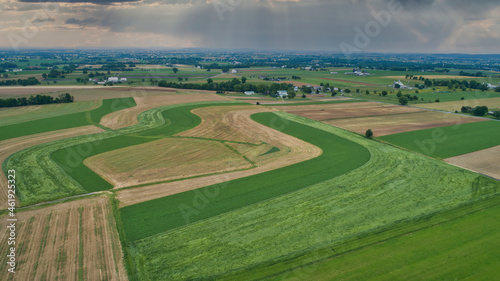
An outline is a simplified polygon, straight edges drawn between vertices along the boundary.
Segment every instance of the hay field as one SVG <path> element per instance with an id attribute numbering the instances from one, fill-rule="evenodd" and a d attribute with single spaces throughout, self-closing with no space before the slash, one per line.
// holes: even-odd
<path id="1" fill-rule="evenodd" d="M 227 172 L 235 170 L 251 168 L 252 164 L 220 142 L 194 139 L 174 138 L 168 138 L 152 142 L 128 147 L 96 155 L 85 160 L 84 164 L 113 184 L 116 188 L 191 177 L 213 173 Z"/>
<path id="2" fill-rule="evenodd" d="M 202 118 L 201 124 L 193 129 L 178 134 L 178 136 L 191 137 L 201 137 L 222 140 L 233 141 L 257 144 L 260 143 L 259 136 L 255 135 L 251 129 L 247 130 L 243 129 L 245 122 L 243 119 L 247 118 L 246 115 L 241 113 L 245 110 L 250 110 L 257 107 L 249 105 L 247 106 L 243 106 L 208 107 L 194 109 L 192 112 Z"/>
<path id="3" fill-rule="evenodd" d="M 118 129 L 134 125 L 138 123 L 137 117 L 140 113 L 158 107 L 169 105 L 194 102 L 215 101 L 227 101 L 228 99 L 215 94 L 201 94 L 189 94 L 187 95 L 173 94 L 158 96 L 152 96 L 134 97 L 137 106 L 123 110 L 114 112 L 103 117 L 100 123 L 102 125 L 112 129 Z"/>
<path id="4" fill-rule="evenodd" d="M 104 197 L 78 200 L 33 210 L 17 212 L 16 237 L 17 268 L 14 280 L 124 280 L 128 279 L 123 263 L 123 256 L 109 199 Z M 1 226 L 0 241 L 0 249 L 1 253 L 7 253 L 7 242 L 6 219 L 4 215 L 0 221 Z M 13 280 L 7 277 L 7 256 L 2 254 L 0 258 L 0 269 L 4 280 Z"/>
<path id="5" fill-rule="evenodd" d="M 484 119 L 469 117 L 448 113 L 429 111 L 425 111 L 423 112 L 377 116 L 328 120 L 323 122 L 358 133 L 363 134 L 367 131 L 366 130 L 371 129 L 376 137 L 405 132 L 431 128 L 453 125 L 484 121 Z"/>
<path id="6" fill-rule="evenodd" d="M 242 110 L 228 112 L 232 117 L 225 120 L 234 120 L 234 122 L 226 123 L 233 132 L 237 135 L 251 135 L 250 139 L 259 143 L 263 142 L 267 144 L 266 148 L 278 147 L 281 151 L 264 155 L 255 163 L 258 167 L 248 170 L 238 171 L 198 178 L 177 181 L 152 185 L 138 188 L 119 190 L 116 191 L 117 197 L 120 201 L 120 207 L 126 206 L 199 188 L 261 173 L 277 169 L 314 158 L 322 154 L 322 150 L 317 147 L 299 139 L 286 134 L 282 133 L 260 124 L 250 119 L 250 115 L 261 112 L 269 112 L 270 109 L 262 107 Z M 241 153 L 251 158 L 257 156 L 245 151 L 245 146 L 232 146 Z M 216 131 L 212 134 L 223 136 L 226 132 L 218 132 Z M 228 128 L 220 124 L 215 124 L 214 127 L 221 128 Z M 213 109 L 215 112 L 227 109 L 225 108 Z M 229 109 L 234 106 L 225 106 Z M 219 123 L 225 118 L 220 118 Z M 263 148 L 262 153 L 267 152 Z M 230 141 L 230 135 L 227 135 Z"/>
<path id="7" fill-rule="evenodd" d="M 496 146 L 491 148 L 486 149 L 449 158 L 443 160 L 451 164 L 471 170 L 476 172 L 481 173 L 500 180 L 500 166 L 498 161 L 500 153 L 500 146 Z"/>

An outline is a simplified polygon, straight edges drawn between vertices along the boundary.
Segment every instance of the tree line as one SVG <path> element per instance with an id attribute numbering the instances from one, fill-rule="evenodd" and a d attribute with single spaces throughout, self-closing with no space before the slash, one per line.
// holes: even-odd
<path id="1" fill-rule="evenodd" d="M 56 103 L 70 103 L 74 101 L 74 97 L 67 93 L 65 94 L 61 94 L 55 98 L 51 96 L 43 95 L 39 95 L 33 96 L 33 95 L 27 98 L 26 97 L 14 98 L 0 99 L 0 107 L 15 107 L 33 105 L 53 104 Z"/>
<path id="2" fill-rule="evenodd" d="M 250 84 L 246 83 L 246 78 L 242 76 L 242 79 L 233 78 L 231 81 L 221 82 L 214 82 L 212 78 L 207 79 L 207 83 L 202 84 L 200 83 L 191 83 L 169 82 L 165 80 L 158 81 L 158 86 L 162 87 L 166 87 L 184 89 L 191 89 L 206 90 L 215 91 L 219 93 L 229 92 L 227 91 L 239 92 L 252 91 L 266 95 L 273 95 L 276 91 L 281 90 L 286 90 L 291 92 L 293 90 L 294 86 L 290 84 L 284 84 L 275 83 L 267 85 L 268 84 Z"/>
<path id="3" fill-rule="evenodd" d="M 41 83 L 34 77 L 29 77 L 31 78 L 23 79 L 18 79 L 4 80 L 0 81 L 0 86 L 4 86 L 23 85 L 21 86 L 36 85 Z"/>

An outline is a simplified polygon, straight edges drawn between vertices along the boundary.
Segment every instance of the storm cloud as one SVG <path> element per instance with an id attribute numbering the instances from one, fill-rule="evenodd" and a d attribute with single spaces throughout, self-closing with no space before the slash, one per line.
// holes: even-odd
<path id="1" fill-rule="evenodd" d="M 364 52 L 470 52 L 489 53 L 498 52 L 493 45 L 500 43 L 500 2 L 492 0 L 478 0 L 473 2 L 462 0 L 362 0 L 341 1 L 321 0 L 247 0 L 243 1 L 215 0 L 163 0 L 127 0 L 123 1 L 107 0 L 65 0 L 57 2 L 60 7 L 58 14 L 49 16 L 58 20 L 60 26 L 54 26 L 54 30 L 77 26 L 97 28 L 93 42 L 117 45 L 101 47 L 168 47 L 185 45 L 189 47 L 293 49 L 340 51 L 342 44 L 349 44 Z M 40 0 L 20 0 L 18 9 L 22 9 L 22 5 L 32 5 Z M 61 45 L 68 39 L 54 35 Z M 391 12 L 391 5 L 399 7 L 398 13 Z M 359 44 L 360 38 L 364 38 L 366 42 Z M 76 38 L 79 31 L 72 29 Z M 490 42 L 486 46 L 478 42 Z"/>

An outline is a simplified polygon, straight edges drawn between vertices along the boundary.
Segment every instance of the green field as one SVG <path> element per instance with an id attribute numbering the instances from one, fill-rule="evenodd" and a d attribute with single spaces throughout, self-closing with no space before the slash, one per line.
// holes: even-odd
<path id="1" fill-rule="evenodd" d="M 378 138 L 389 143 L 430 156 L 438 158 L 446 158 L 464 154 L 500 145 L 500 122 L 496 121 L 488 121 L 484 122 L 478 122 L 414 131 L 384 136 Z"/>
<path id="2" fill-rule="evenodd" d="M 373 244 L 379 241 L 377 234 L 403 223 L 413 226 L 414 218 L 425 218 L 432 214 L 453 209 L 465 203 L 483 200 L 500 191 L 500 183 L 439 161 L 377 142 L 318 122 L 284 113 L 276 113 L 290 121 L 285 128 L 299 126 L 299 132 L 305 133 L 308 127 L 360 144 L 369 150 L 371 157 L 366 164 L 357 169 L 336 174 L 337 170 L 341 170 L 345 162 L 330 169 L 330 178 L 289 193 L 201 220 L 149 237 L 129 243 L 126 248 L 131 257 L 128 266 L 131 280 L 194 280 L 198 279 L 259 280 L 330 257 L 347 242 L 369 236 L 367 243 Z M 178 202 L 161 199 L 120 209 L 128 240 L 132 240 L 130 235 L 145 234 L 143 228 L 163 222 L 154 215 L 183 206 Z M 230 186 L 231 182 L 220 187 L 219 196 L 203 197 L 204 190 L 190 192 L 191 196 L 186 198 L 188 204 L 203 214 L 210 212 Z M 269 122 L 269 114 L 260 114 L 255 119 Z M 262 181 L 273 181 L 272 176 Z M 161 219 L 172 221 L 167 216 Z"/>
<path id="3" fill-rule="evenodd" d="M 281 131 L 320 147 L 323 151 L 322 155 L 316 158 L 286 167 L 217 185 L 209 186 L 196 190 L 177 194 L 121 208 L 121 215 L 124 219 L 124 226 L 127 237 L 130 241 L 140 239 L 185 225 L 189 222 L 193 222 L 209 218 L 220 214 L 301 189 L 315 183 L 323 181 L 350 171 L 366 163 L 370 157 L 368 151 L 358 144 L 346 140 L 333 134 L 297 123 L 279 118 L 272 113 L 263 113 L 252 116 L 253 119 L 268 126 L 278 127 L 283 126 Z M 188 207 L 199 194 L 210 194 L 217 189 L 217 197 L 212 199 L 202 212 Z M 186 206 L 185 210 L 178 206 Z"/>
<path id="4" fill-rule="evenodd" d="M 130 146 L 142 144 L 171 136 L 194 127 L 201 123 L 201 119 L 190 111 L 201 107 L 214 106 L 237 105 L 244 105 L 241 103 L 209 103 L 207 104 L 183 105 L 159 111 L 166 122 L 154 128 L 144 128 L 145 130 L 141 132 L 128 135 L 124 134 L 118 136 L 75 145 L 58 150 L 51 154 L 51 158 L 70 176 L 80 184 L 86 191 L 90 192 L 109 189 L 114 187 L 106 181 L 93 171 L 83 164 L 84 160 L 89 157 L 110 151 L 123 148 Z M 82 157 L 71 161 L 67 161 L 73 157 L 71 156 L 83 145 L 92 149 Z"/>
<path id="5" fill-rule="evenodd" d="M 394 238 L 375 244 L 338 254 L 324 262 L 307 265 L 294 271 L 289 271 L 269 279 L 272 280 L 315 280 L 320 281 L 325 280 L 493 280 L 497 278 L 500 266 L 500 256 L 498 250 L 500 243 L 498 231 L 500 227 L 500 199 L 497 195 L 493 200 L 489 200 L 432 218 L 427 221 L 420 223 L 422 230 L 408 232 Z"/>
<path id="6" fill-rule="evenodd" d="M 118 99 L 107 99 L 102 101 L 102 105 L 98 108 L 88 111 L 69 114 L 34 120 L 16 124 L 7 125 L 0 127 L 2 134 L 0 137 L 0 141 L 13 138 L 40 133 L 77 127 L 94 124 L 98 124 L 103 116 L 112 112 L 136 106 L 136 104 L 133 98 L 122 98 Z"/>
<path id="7" fill-rule="evenodd" d="M 71 138 L 42 144 L 25 149 L 15 153 L 5 160 L 1 168 L 5 171 L 9 169 L 15 169 L 17 173 L 24 175 L 17 180 L 17 195 L 22 205 L 28 205 L 94 191 L 110 189 L 111 185 L 83 164 L 84 159 L 96 154 L 124 147 L 156 140 L 193 127 L 200 121 L 199 117 L 189 112 L 192 108 L 216 105 L 237 105 L 242 103 L 229 102 L 225 103 L 209 102 L 204 103 L 182 104 L 162 107 L 143 112 L 138 117 L 140 124 L 114 131 L 108 131 L 96 134 Z M 96 112 L 93 118 L 100 118 L 101 112 Z M 168 108 L 177 113 L 170 117 Z M 183 107 L 177 110 L 176 107 Z M 161 114 L 166 111 L 165 115 Z"/>

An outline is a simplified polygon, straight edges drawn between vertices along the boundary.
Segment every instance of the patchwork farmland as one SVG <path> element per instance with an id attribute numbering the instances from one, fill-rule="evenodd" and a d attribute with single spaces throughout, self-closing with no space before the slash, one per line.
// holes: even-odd
<path id="1" fill-rule="evenodd" d="M 484 279 L 496 273 L 497 213 L 500 203 L 500 171 L 496 164 L 499 145 L 499 122 L 490 118 L 454 113 L 456 106 L 466 102 L 495 108 L 497 97 L 460 100 L 460 92 L 446 93 L 447 102 L 426 103 L 422 99 L 441 95 L 438 90 L 423 92 L 420 98 L 405 106 L 395 103 L 397 92 L 386 87 L 401 72 L 376 70 L 371 77 L 331 74 L 343 68 L 330 68 L 333 72 L 251 67 L 234 74 L 212 74 L 184 64 L 178 71 L 187 85 L 213 78 L 212 83 L 228 83 L 248 74 L 248 83 L 279 84 L 258 77 L 302 75 L 291 84 L 307 87 L 326 83 L 351 90 L 333 96 L 323 93 L 278 100 L 267 95 L 250 96 L 237 91 L 218 92 L 196 89 L 176 89 L 154 85 L 136 87 L 119 85 L 105 88 L 69 87 L 64 90 L 75 97 L 75 103 L 27 106 L 0 110 L 0 157 L 2 167 L 0 203 L 2 230 L 8 217 L 8 170 L 16 170 L 18 265 L 16 276 L 7 280 L 326 280 L 403 279 L 446 279 L 456 276 Z M 149 66 L 129 76 L 134 82 L 147 77 L 166 77 L 167 83 L 176 80 L 170 67 L 157 68 L 158 75 L 146 75 L 155 67 Z M 0 234 L 1 251 L 6 251 L 7 231 Z M 457 79 L 451 75 L 436 75 L 434 79 Z M 6 270 L 6 258 L 4 254 L 0 270 Z M 370 139 L 364 135 L 369 128 L 374 134 Z M 382 95 L 373 95 L 383 90 L 393 91 Z M 277 81 L 285 85 L 291 80 Z"/>

